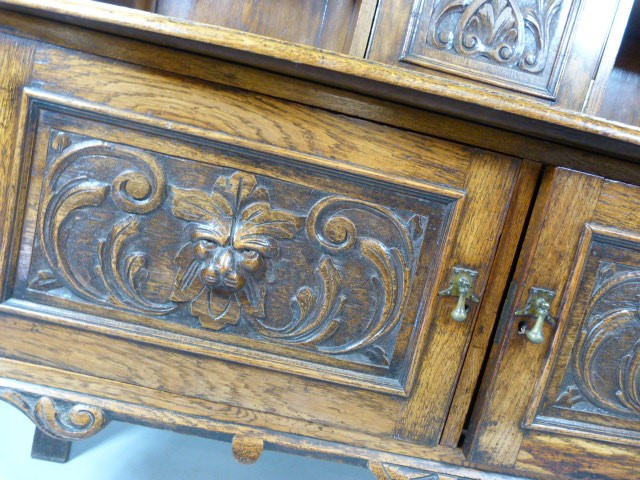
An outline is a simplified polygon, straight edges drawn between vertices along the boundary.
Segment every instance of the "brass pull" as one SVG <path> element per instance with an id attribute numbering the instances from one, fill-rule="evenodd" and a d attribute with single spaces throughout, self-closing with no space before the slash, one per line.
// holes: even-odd
<path id="1" fill-rule="evenodd" d="M 515 316 L 535 316 L 536 319 L 533 328 L 528 329 L 526 322 L 522 322 L 518 333 L 525 335 L 528 340 L 535 344 L 540 344 L 544 342 L 543 324 L 546 322 L 555 327 L 557 321 L 549 314 L 551 304 L 555 296 L 555 291 L 533 287 L 530 291 L 526 306 L 522 309 L 515 312 Z"/>
<path id="2" fill-rule="evenodd" d="M 468 312 L 467 300 L 477 303 L 480 299 L 472 293 L 478 274 L 476 271 L 459 267 L 454 267 L 450 285 L 447 289 L 440 291 L 438 295 L 445 296 L 453 296 L 458 298 L 455 308 L 451 311 L 451 317 L 458 322 L 466 321 Z"/>

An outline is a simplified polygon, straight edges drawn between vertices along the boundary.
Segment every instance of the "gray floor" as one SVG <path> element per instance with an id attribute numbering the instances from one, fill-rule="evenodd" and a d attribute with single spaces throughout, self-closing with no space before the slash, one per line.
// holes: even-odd
<path id="1" fill-rule="evenodd" d="M 30 420 L 12 406 L 0 401 L 0 480 L 175 480 L 347 480 L 372 480 L 373 476 L 362 467 L 334 463 L 274 452 L 266 451 L 258 462 L 252 465 L 241 465 L 232 458 L 230 443 L 187 436 L 170 432 L 119 423 L 113 423 L 93 438 L 76 443 L 72 450 L 70 463 L 58 464 L 30 459 L 30 451 L 34 428 Z"/>

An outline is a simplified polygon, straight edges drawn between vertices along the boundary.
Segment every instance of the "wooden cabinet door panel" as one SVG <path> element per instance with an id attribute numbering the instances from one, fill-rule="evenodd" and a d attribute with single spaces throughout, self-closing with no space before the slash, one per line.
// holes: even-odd
<path id="1" fill-rule="evenodd" d="M 618 2 L 603 2 L 596 0 L 551 0 L 475 1 L 471 2 L 451 0 L 382 0 L 379 4 L 377 17 L 367 58 L 420 71 L 427 69 L 454 75 L 551 100 L 558 100 L 559 104 L 574 109 L 581 109 L 594 71 L 598 66 L 601 48 L 606 42 L 616 11 Z"/>
<path id="2" fill-rule="evenodd" d="M 455 266 L 478 271 L 474 292 L 481 299 L 522 162 L 510 158 L 276 99 L 39 44 L 29 81 L 21 86 L 21 120 L 15 125 L 20 148 L 8 169 L 15 183 L 4 183 L 8 209 L 16 208 L 16 216 L 3 218 L 11 241 L 3 244 L 3 301 L 0 310 L 2 356 L 106 380 L 228 406 L 242 413 L 239 422 L 256 425 L 265 414 L 292 421 L 300 434 L 332 440 L 349 438 L 363 446 L 389 438 L 397 445 L 434 445 L 439 439 L 479 307 L 470 305 L 466 323 L 449 318 L 457 299 L 437 295 L 448 286 Z"/>
<path id="3" fill-rule="evenodd" d="M 579 472 L 588 472 L 596 478 L 628 478 L 640 465 L 640 425 L 638 340 L 640 336 L 640 323 L 638 315 L 638 268 L 640 264 L 640 224 L 637 214 L 640 197 L 639 188 L 558 168 L 545 177 L 515 276 L 515 294 L 505 306 L 500 333 L 483 386 L 483 392 L 472 422 L 472 435 L 466 447 L 473 460 L 514 466 L 546 476 L 562 473 L 566 479 Z M 545 327 L 546 341 L 541 344 L 533 344 L 517 332 L 524 318 L 514 314 L 524 306 L 532 286 L 554 290 L 556 295 L 551 304 L 551 314 L 557 316 L 558 328 Z M 607 455 L 607 463 L 596 460 Z M 575 438 L 574 446 L 565 436 Z"/>

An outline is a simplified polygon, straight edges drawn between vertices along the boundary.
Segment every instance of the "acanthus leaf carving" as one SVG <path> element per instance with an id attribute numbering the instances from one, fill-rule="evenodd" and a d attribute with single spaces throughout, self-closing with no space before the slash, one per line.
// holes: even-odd
<path id="1" fill-rule="evenodd" d="M 143 253 L 122 258 L 123 247 L 132 236 L 139 233 L 139 223 L 133 216 L 115 225 L 106 241 L 100 241 L 98 248 L 99 262 L 96 266 L 97 277 L 102 280 L 102 291 L 79 278 L 65 249 L 67 238 L 66 226 L 74 221 L 74 213 L 85 208 L 102 206 L 110 193 L 115 203 L 125 211 L 136 214 L 147 213 L 158 207 L 165 197 L 166 183 L 162 170 L 152 156 L 123 147 L 116 149 L 107 143 L 91 140 L 73 145 L 63 132 L 58 132 L 53 142 L 60 148 L 64 148 L 59 156 L 47 167 L 43 184 L 42 203 L 44 214 L 39 222 L 39 234 L 44 253 L 51 267 L 58 275 L 58 279 L 81 298 L 102 303 L 111 302 L 118 306 L 139 310 L 148 314 L 162 315 L 174 309 L 174 305 L 168 304 L 158 305 L 139 296 L 137 283 L 145 261 Z M 116 158 L 139 170 L 126 169 L 113 180 L 112 185 L 89 179 L 86 173 L 78 173 L 63 181 L 63 175 L 74 163 L 90 157 Z"/>
<path id="2" fill-rule="evenodd" d="M 16 407 L 31 419 L 41 431 L 54 438 L 62 440 L 78 440 L 87 438 L 101 431 L 107 424 L 109 420 L 106 414 L 101 408 L 83 404 L 76 404 L 64 401 L 56 400 L 46 396 L 37 396 L 23 393 L 7 388 L 0 388 L 0 398 Z"/>
<path id="3" fill-rule="evenodd" d="M 640 319 L 638 303 L 640 296 L 640 271 L 624 266 L 618 270 L 618 265 L 602 262 L 598 272 L 596 285 L 589 302 L 583 325 L 576 341 L 572 358 L 572 376 L 580 393 L 592 404 L 602 410 L 622 417 L 640 420 Z"/>
<path id="4" fill-rule="evenodd" d="M 428 43 L 441 50 L 454 50 L 457 54 L 472 58 L 481 57 L 491 62 L 535 74 L 544 70 L 549 54 L 549 48 L 554 29 L 554 25 L 563 0 L 442 0 L 435 3 L 428 31 Z"/>

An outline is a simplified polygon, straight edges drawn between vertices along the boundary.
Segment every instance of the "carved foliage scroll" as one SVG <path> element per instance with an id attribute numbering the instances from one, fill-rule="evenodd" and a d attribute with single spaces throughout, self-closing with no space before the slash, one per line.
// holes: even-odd
<path id="1" fill-rule="evenodd" d="M 550 37 L 556 24 L 557 16 L 563 0 L 538 0 L 529 2 L 518 0 L 482 0 L 478 1 L 442 0 L 435 5 L 428 40 L 431 45 L 441 49 L 452 50 L 461 55 L 472 57 L 483 57 L 489 61 L 537 74 L 544 69 L 548 55 Z"/>
<path id="2" fill-rule="evenodd" d="M 459 73 L 465 74 L 465 68 L 476 71 L 476 76 L 486 74 L 495 77 L 494 83 L 506 76 L 497 70 L 483 68 L 483 64 L 513 71 L 524 75 L 520 78 L 512 78 L 512 87 L 518 89 L 518 83 L 525 89 L 527 77 L 531 84 L 539 83 L 538 87 L 546 89 L 548 94 L 553 92 L 551 70 L 558 59 L 562 60 L 563 54 L 558 50 L 569 7 L 577 3 L 569 0 L 428 0 L 417 4 L 419 19 L 410 38 L 410 45 L 405 51 L 407 61 L 425 59 L 428 64 L 429 51 L 450 54 L 450 58 L 436 60 L 452 65 L 460 65 Z"/>
<path id="3" fill-rule="evenodd" d="M 107 425 L 108 419 L 104 411 L 98 407 L 80 404 L 74 404 L 64 401 L 55 400 L 45 396 L 41 397 L 22 393 L 6 388 L 0 388 L 0 399 L 5 401 L 19 409 L 33 421 L 40 430 L 52 437 L 62 440 L 78 440 L 87 438 L 97 433 Z"/>
<path id="4" fill-rule="evenodd" d="M 223 167 L 211 167 L 54 130 L 43 181 L 27 292 L 37 292 L 71 302 L 81 301 L 199 329 L 286 345 L 359 363 L 386 368 L 392 362 L 400 329 L 412 296 L 412 284 L 417 278 L 417 267 L 430 224 L 429 215 L 389 208 L 376 202 L 310 188 Z M 443 202 L 435 202 L 434 219 L 447 213 Z"/>
<path id="5" fill-rule="evenodd" d="M 598 271 L 596 283 L 589 302 L 584 322 L 577 338 L 572 356 L 570 375 L 573 381 L 568 384 L 556 400 L 556 406 L 583 411 L 588 404 L 607 414 L 640 421 L 640 270 L 630 267 L 609 262 L 602 262 Z"/>

